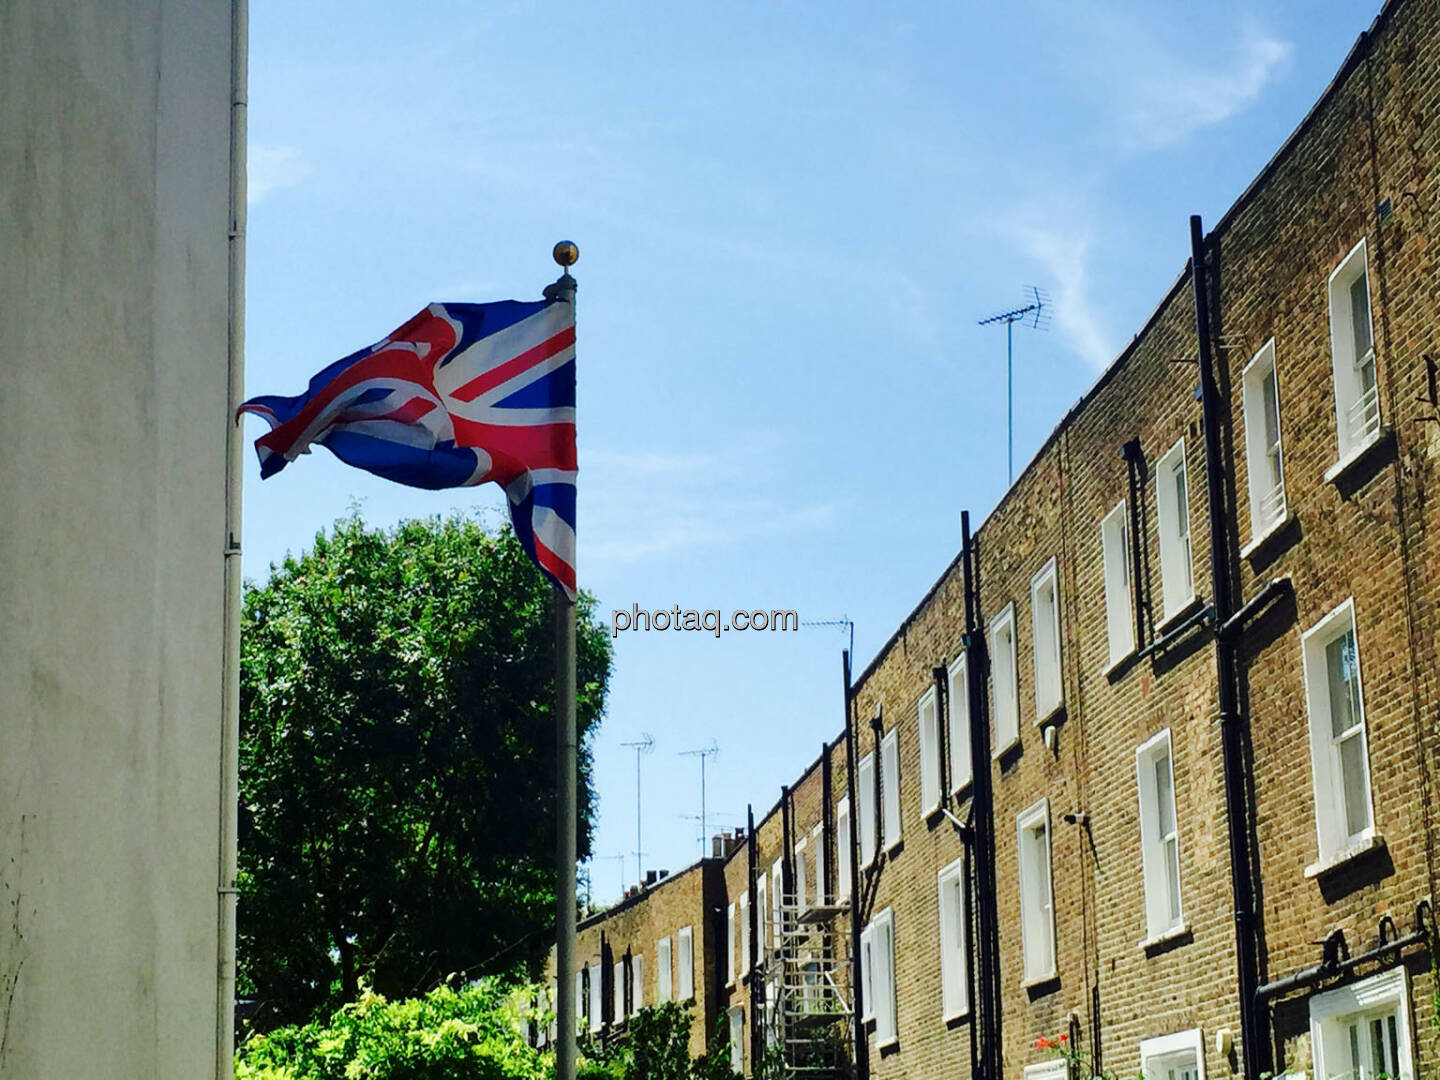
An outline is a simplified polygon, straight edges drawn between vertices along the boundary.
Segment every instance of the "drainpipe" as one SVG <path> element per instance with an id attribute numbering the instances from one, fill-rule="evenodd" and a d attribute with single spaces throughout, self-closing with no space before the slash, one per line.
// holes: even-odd
<path id="1" fill-rule="evenodd" d="M 231 0 L 231 69 L 227 267 L 227 408 L 226 420 L 223 573 L 222 674 L 218 773 L 217 932 L 214 1062 L 215 1080 L 232 1080 L 235 1021 L 237 884 L 238 871 L 238 752 L 240 697 L 240 631 L 243 600 L 241 543 L 242 519 L 243 431 L 237 410 L 244 397 L 244 337 L 247 188 L 246 163 L 248 101 L 248 0 Z"/>
<path id="2" fill-rule="evenodd" d="M 1230 635 L 1215 634 L 1215 650 L 1222 743 L 1222 755 L 1236 945 L 1243 1070 L 1245 1080 L 1258 1080 L 1268 1069 L 1268 1041 L 1255 997 L 1259 984 L 1258 957 L 1247 792 L 1245 719 L 1239 714 L 1233 640 Z M 1214 617 L 1217 627 L 1226 625 L 1234 615 L 1225 532 L 1226 512 L 1223 485 L 1221 423 L 1224 412 L 1215 377 L 1210 332 L 1209 291 L 1201 217 L 1190 217 L 1191 255 L 1203 420 Z"/>
<path id="3" fill-rule="evenodd" d="M 1001 1080 L 1003 1073 L 1000 968 L 998 942 L 998 902 L 996 892 L 993 789 L 988 702 L 985 683 L 988 661 L 980 611 L 978 585 L 978 561 L 967 511 L 961 515 L 966 634 L 964 639 L 969 709 L 972 770 L 971 822 L 973 829 L 974 889 L 976 916 L 978 966 L 977 991 L 972 1000 L 972 1038 L 979 1043 L 978 1068 L 974 1074 L 980 1080 Z"/>
<path id="4" fill-rule="evenodd" d="M 758 856 L 753 807 L 747 804 L 747 888 L 749 895 L 748 913 L 750 942 L 746 978 L 750 991 L 751 1074 L 757 1075 L 764 1051 L 763 1038 L 764 986 L 759 964 L 759 957 L 764 948 L 759 931 L 759 908 L 756 881 L 756 867 Z"/>
<path id="5" fill-rule="evenodd" d="M 831 747 L 828 742 L 822 745 L 822 791 L 820 852 L 817 857 L 821 860 L 822 870 L 817 883 L 820 895 L 816 899 L 817 903 L 830 904 L 834 897 L 834 861 L 840 854 L 832 856 L 834 827 L 833 771 L 831 757 Z"/>
<path id="6" fill-rule="evenodd" d="M 1122 446 L 1121 453 L 1127 464 L 1127 472 L 1129 496 L 1128 505 L 1128 516 L 1131 568 L 1131 586 L 1135 632 L 1135 648 L 1142 649 L 1145 642 L 1145 602 L 1142 590 L 1141 568 L 1140 489 L 1140 479 L 1144 461 L 1139 437 L 1134 437 Z"/>
<path id="7" fill-rule="evenodd" d="M 856 1080 L 869 1080 L 868 1040 L 861 1017 L 864 1013 L 863 989 L 861 977 L 861 941 L 862 929 L 861 880 L 859 874 L 858 846 L 859 824 L 856 771 L 856 736 L 852 722 L 853 700 L 850 652 L 842 652 L 845 705 L 845 731 L 847 766 L 847 793 L 851 814 L 850 842 L 847 851 L 838 855 L 848 859 L 850 874 L 850 930 L 851 934 L 850 971 L 852 998 L 852 1023 Z"/>

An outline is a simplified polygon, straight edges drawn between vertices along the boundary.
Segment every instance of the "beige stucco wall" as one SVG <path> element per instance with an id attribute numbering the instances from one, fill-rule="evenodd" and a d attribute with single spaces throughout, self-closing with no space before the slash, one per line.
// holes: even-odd
<path id="1" fill-rule="evenodd" d="M 230 0 L 0 0 L 0 1075 L 9 1080 L 195 1080 L 213 1075 L 217 941 L 217 845 L 222 605 L 230 52 Z"/>

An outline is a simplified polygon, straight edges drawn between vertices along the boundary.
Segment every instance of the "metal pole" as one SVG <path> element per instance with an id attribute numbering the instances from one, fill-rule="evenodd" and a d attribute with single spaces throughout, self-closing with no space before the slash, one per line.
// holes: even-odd
<path id="1" fill-rule="evenodd" d="M 1233 642 L 1219 632 L 1215 636 L 1217 690 L 1222 742 L 1222 769 L 1226 804 L 1240 1007 L 1242 1066 L 1244 1080 L 1257 1080 L 1269 1072 L 1269 1049 L 1255 997 L 1260 982 L 1251 855 L 1251 834 L 1248 809 L 1244 719 L 1239 708 Z M 1205 450 L 1207 499 L 1215 626 L 1224 626 L 1231 619 L 1233 609 L 1225 526 L 1228 518 L 1223 487 L 1221 433 L 1222 404 L 1215 378 L 1212 350 L 1205 240 L 1200 216 L 1190 217 L 1191 267 L 1194 297 Z"/>
<path id="2" fill-rule="evenodd" d="M 1007 469 L 1009 482 L 1013 483 L 1014 478 L 1013 467 L 1013 319 L 1006 319 L 1007 333 Z"/>
<path id="3" fill-rule="evenodd" d="M 244 397 L 244 349 L 248 36 L 248 0 L 231 0 L 231 77 L 227 335 L 227 415 L 224 507 L 222 669 L 221 715 L 220 720 L 217 895 L 217 967 L 214 1068 L 216 1080 L 233 1080 L 236 964 L 236 923 L 240 634 L 243 587 L 241 548 L 243 452 L 242 431 L 236 410 Z"/>
<path id="4" fill-rule="evenodd" d="M 574 960 L 576 937 L 577 809 L 576 632 L 576 605 L 559 585 L 553 585 L 556 641 L 555 664 L 557 759 L 557 837 L 556 928 L 557 1016 L 558 1038 L 556 1058 L 556 1080 L 576 1080 L 576 1003 L 574 999 Z M 567 271 L 545 292 L 558 300 L 574 305 L 576 284 Z M 555 246 L 558 262 L 562 245 Z"/>
<path id="5" fill-rule="evenodd" d="M 637 870 L 637 884 L 644 885 L 642 834 L 641 775 L 640 749 L 636 747 L 636 775 L 637 791 L 636 795 L 637 815 L 636 821 L 637 841 L 636 848 Z"/>
<path id="6" fill-rule="evenodd" d="M 700 757 L 701 763 L 701 795 L 702 857 L 704 853 L 704 846 L 709 840 L 707 825 L 706 796 L 706 759 L 707 755 L 702 753 Z"/>

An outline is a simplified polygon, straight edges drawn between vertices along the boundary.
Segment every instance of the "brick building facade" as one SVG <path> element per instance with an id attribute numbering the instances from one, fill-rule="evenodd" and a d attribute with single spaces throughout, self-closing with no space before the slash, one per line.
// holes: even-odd
<path id="1" fill-rule="evenodd" d="M 1440 435 L 1436 169 L 1440 126 L 1440 1 L 1395 0 L 1361 37 L 1325 94 L 1258 178 L 1208 234 L 1135 339 L 1066 416 L 954 562 L 850 687 L 845 729 L 726 858 L 705 861 L 586 925 L 644 956 L 644 1002 L 659 989 L 649 968 L 683 893 L 696 936 L 696 1047 L 724 1016 L 748 1073 L 771 1042 L 814 1063 L 833 1050 L 842 1072 L 876 1080 L 974 1074 L 1044 1080 L 1065 1076 L 1065 1064 L 1036 1040 L 1061 1042 L 1098 1072 L 1189 1080 L 1270 1073 L 1415 1077 L 1440 1070 L 1440 989 L 1433 974 L 1435 853 L 1434 778 L 1439 763 Z M 859 1045 L 844 1013 L 862 996 Z"/>

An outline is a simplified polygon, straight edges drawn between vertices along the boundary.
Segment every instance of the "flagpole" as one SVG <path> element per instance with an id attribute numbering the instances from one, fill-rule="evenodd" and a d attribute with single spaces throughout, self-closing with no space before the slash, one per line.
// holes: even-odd
<path id="1" fill-rule="evenodd" d="M 556 1080 L 576 1080 L 576 1015 L 574 961 L 576 936 L 577 816 L 576 624 L 575 603 L 558 584 L 553 587 L 556 642 L 555 661 L 557 752 L 556 1012 L 557 1016 Z M 578 258 L 578 248 L 571 242 L 556 243 L 552 256 L 564 270 L 561 277 L 544 291 L 547 298 L 569 303 L 574 308 L 576 284 L 568 269 Z"/>

